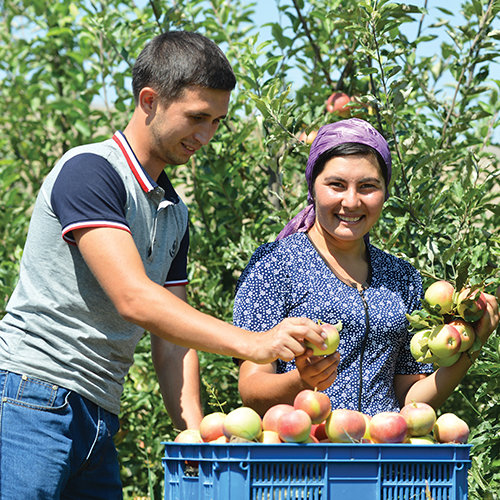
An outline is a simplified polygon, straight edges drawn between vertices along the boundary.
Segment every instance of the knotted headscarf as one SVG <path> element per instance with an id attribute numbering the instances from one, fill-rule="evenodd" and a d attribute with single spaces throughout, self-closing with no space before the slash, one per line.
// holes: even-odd
<path id="1" fill-rule="evenodd" d="M 312 144 L 306 168 L 305 175 L 308 186 L 308 206 L 291 219 L 279 234 L 277 241 L 297 232 L 306 232 L 314 225 L 316 218 L 313 195 L 313 172 L 317 161 L 322 154 L 336 146 L 347 143 L 357 143 L 369 146 L 376 150 L 384 160 L 387 172 L 386 185 L 386 200 L 388 196 L 388 187 L 390 182 L 392 170 L 392 162 L 389 147 L 385 139 L 372 125 L 357 117 L 322 126 Z"/>

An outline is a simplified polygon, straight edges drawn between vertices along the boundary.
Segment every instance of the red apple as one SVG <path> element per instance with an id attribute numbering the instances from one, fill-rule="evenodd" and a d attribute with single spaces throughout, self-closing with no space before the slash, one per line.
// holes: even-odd
<path id="1" fill-rule="evenodd" d="M 300 134 L 299 139 L 301 141 L 307 144 L 311 144 L 317 136 L 318 132 L 317 130 L 313 130 L 308 134 L 304 131 Z"/>
<path id="2" fill-rule="evenodd" d="M 441 443 L 453 443 L 462 444 L 467 443 L 470 431 L 466 422 L 454 414 L 452 413 L 445 413 L 438 417 L 434 426 L 433 433 L 436 440 Z"/>
<path id="3" fill-rule="evenodd" d="M 443 280 L 439 280 L 430 285 L 426 290 L 424 298 L 431 306 L 439 305 L 441 314 L 449 314 L 452 310 L 454 305 L 453 300 L 454 288 L 452 284 Z"/>
<path id="4" fill-rule="evenodd" d="M 280 437 L 284 442 L 293 443 L 303 442 L 307 440 L 311 432 L 311 428 L 312 424 L 309 415 L 303 410 L 298 409 L 282 415 L 277 422 L 277 431 Z"/>
<path id="5" fill-rule="evenodd" d="M 198 430 L 192 429 L 188 429 L 181 432 L 175 437 L 174 442 L 179 443 L 202 443 L 203 441 Z"/>
<path id="6" fill-rule="evenodd" d="M 407 424 L 408 430 L 407 432 L 408 436 L 424 436 L 430 433 L 432 430 L 436 421 L 436 414 L 434 408 L 427 403 L 419 402 L 413 402 L 406 405 L 401 409 L 400 413 L 405 419 Z"/>
<path id="7" fill-rule="evenodd" d="M 369 429 L 371 440 L 375 443 L 402 443 L 405 441 L 407 434 L 407 424 L 405 418 L 397 412 L 383 412 L 373 416 L 370 422 Z"/>
<path id="8" fill-rule="evenodd" d="M 310 417 L 313 424 L 318 424 L 325 421 L 331 411 L 331 404 L 329 396 L 324 393 L 313 390 L 305 389 L 298 393 L 294 400 L 293 408 L 304 410 Z"/>
<path id="9" fill-rule="evenodd" d="M 259 439 L 259 442 L 265 444 L 281 444 L 282 442 L 277 432 L 269 430 L 263 430 L 263 431 Z"/>
<path id="10" fill-rule="evenodd" d="M 326 424 L 327 423 L 323 422 L 319 424 L 313 424 L 311 431 L 311 434 L 315 436 L 320 442 L 325 440 L 329 440 L 325 430 Z"/>
<path id="11" fill-rule="evenodd" d="M 208 442 L 213 441 L 224 435 L 223 428 L 223 423 L 226 417 L 225 413 L 219 412 L 214 412 L 203 417 L 199 427 L 199 432 L 201 437 L 204 442 Z"/>
<path id="12" fill-rule="evenodd" d="M 468 288 L 461 291 L 458 297 L 457 304 L 457 312 L 466 322 L 475 322 L 482 318 L 487 306 L 487 301 L 484 293 L 478 290 L 472 291 Z"/>
<path id="13" fill-rule="evenodd" d="M 359 442 L 365 433 L 366 426 L 365 419 L 362 413 L 354 410 L 342 409 L 336 409 L 331 412 L 326 421 L 325 426 L 326 433 L 331 442 L 346 443 Z"/>
<path id="14" fill-rule="evenodd" d="M 347 94 L 340 92 L 336 92 L 329 96 L 326 102 L 326 110 L 331 113 L 337 113 L 343 118 L 348 118 L 352 115 L 349 106 L 345 106 L 352 100 Z"/>
<path id="15" fill-rule="evenodd" d="M 439 358 L 439 360 L 450 357 L 458 353 L 461 346 L 461 336 L 458 330 L 451 325 L 447 324 L 443 324 L 435 327 L 429 337 L 428 346 L 432 353 Z"/>
<path id="16" fill-rule="evenodd" d="M 247 407 L 240 407 L 227 414 L 223 424 L 223 434 L 229 439 L 233 438 L 233 437 L 246 439 L 251 441 L 256 440 L 260 437 L 262 430 L 262 421 L 260 416 L 254 409 Z"/>
<path id="17" fill-rule="evenodd" d="M 282 415 L 290 412 L 294 410 L 294 406 L 287 404 L 278 404 L 273 406 L 267 410 L 263 417 L 262 424 L 264 430 L 277 431 L 277 422 Z"/>
<path id="18" fill-rule="evenodd" d="M 475 331 L 472 325 L 461 318 L 457 318 L 452 321 L 448 323 L 454 327 L 458 330 L 461 336 L 461 346 L 458 352 L 464 352 L 473 346 L 476 335 L 475 336 Z"/>
<path id="19" fill-rule="evenodd" d="M 339 345 L 340 339 L 339 333 L 342 328 L 342 322 L 340 321 L 335 325 L 328 324 L 326 323 L 322 323 L 322 328 L 328 336 L 324 341 L 327 346 L 326 350 L 322 350 L 307 340 L 304 341 L 305 346 L 313 350 L 313 355 L 318 356 L 323 356 L 333 354 L 337 349 Z"/>

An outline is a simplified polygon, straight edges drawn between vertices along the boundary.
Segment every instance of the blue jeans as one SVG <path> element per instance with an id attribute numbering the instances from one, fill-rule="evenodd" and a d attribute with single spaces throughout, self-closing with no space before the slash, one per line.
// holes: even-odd
<path id="1" fill-rule="evenodd" d="M 118 417 L 108 412 L 73 392 L 43 381 L 0 370 L 0 500 L 79 500 L 88 499 L 119 500 L 123 498 L 116 450 L 112 439 L 119 427 Z"/>

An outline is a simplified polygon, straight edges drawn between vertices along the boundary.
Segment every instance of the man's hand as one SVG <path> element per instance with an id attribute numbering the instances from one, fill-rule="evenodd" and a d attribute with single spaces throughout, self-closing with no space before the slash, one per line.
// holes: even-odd
<path id="1" fill-rule="evenodd" d="M 326 335 L 321 326 L 306 318 L 287 318 L 269 331 L 254 335 L 250 340 L 247 359 L 260 364 L 272 362 L 279 358 L 285 361 L 290 361 L 298 355 L 305 353 L 304 340 L 308 340 L 322 349 L 326 349 L 326 345 L 324 342 Z"/>

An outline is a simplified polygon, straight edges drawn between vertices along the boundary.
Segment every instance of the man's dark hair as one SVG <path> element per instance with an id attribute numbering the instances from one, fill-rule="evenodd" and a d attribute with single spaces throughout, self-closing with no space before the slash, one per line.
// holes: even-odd
<path id="1" fill-rule="evenodd" d="M 162 103 L 168 104 L 178 99 L 186 87 L 195 85 L 207 88 L 231 91 L 236 86 L 236 80 L 232 67 L 224 54 L 216 44 L 201 34 L 183 31 L 174 31 L 161 34 L 152 39 L 139 54 L 132 71 L 133 79 L 132 84 L 134 99 L 137 105 L 140 92 L 144 87 L 150 87 L 157 92 Z"/>

